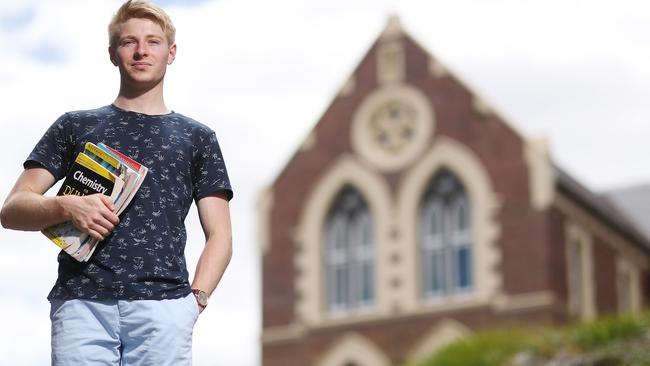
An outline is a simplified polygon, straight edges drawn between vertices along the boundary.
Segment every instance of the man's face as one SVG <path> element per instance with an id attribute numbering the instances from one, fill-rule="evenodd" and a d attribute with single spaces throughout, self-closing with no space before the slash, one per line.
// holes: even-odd
<path id="1" fill-rule="evenodd" d="M 172 63 L 175 57 L 176 45 L 169 45 L 165 34 L 160 26 L 153 21 L 145 18 L 131 18 L 121 25 L 121 31 L 116 46 L 109 48 L 110 57 L 113 64 L 119 67 L 123 85 L 133 89 L 145 89 L 155 87 L 164 77 L 167 65 Z"/>

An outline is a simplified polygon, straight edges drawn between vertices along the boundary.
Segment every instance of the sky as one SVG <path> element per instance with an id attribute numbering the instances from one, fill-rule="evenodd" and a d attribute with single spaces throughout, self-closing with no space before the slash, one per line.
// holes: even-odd
<path id="1" fill-rule="evenodd" d="M 384 27 L 390 14 L 397 14 L 406 30 L 510 124 L 530 138 L 547 137 L 553 160 L 589 188 L 598 192 L 650 182 L 650 122 L 650 67 L 650 23 L 647 19 L 649 5 L 643 0 L 491 0 L 487 1 L 394 0 L 166 0 L 158 2 L 169 12 L 177 28 L 178 57 L 167 73 L 165 99 L 169 107 L 213 127 L 218 136 L 236 194 L 231 204 L 235 254 L 222 281 L 194 329 L 194 365 L 259 365 L 261 329 L 259 252 L 257 243 L 255 206 L 260 191 L 275 178 L 313 126 Z M 106 24 L 121 2 L 112 0 L 0 0 L 0 99 L 2 103 L 0 159 L 0 194 L 4 199 L 22 168 L 22 163 L 47 127 L 65 111 L 96 108 L 114 101 L 119 84 L 118 73 L 108 60 Z M 45 298 L 55 280 L 57 248 L 37 232 L 26 233 L 0 229 L 0 323 L 5 331 L 0 333 L 0 365 L 49 365 L 49 305 Z M 188 235 L 187 254 L 191 274 L 204 241 L 194 208 L 186 220 Z"/>

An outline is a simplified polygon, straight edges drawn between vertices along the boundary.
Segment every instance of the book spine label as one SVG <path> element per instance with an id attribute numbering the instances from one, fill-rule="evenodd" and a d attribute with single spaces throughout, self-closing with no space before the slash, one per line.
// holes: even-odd
<path id="1" fill-rule="evenodd" d="M 118 160 L 91 142 L 86 142 L 84 153 L 98 162 L 103 166 L 109 170 L 114 173 L 119 169 L 119 164 Z"/>

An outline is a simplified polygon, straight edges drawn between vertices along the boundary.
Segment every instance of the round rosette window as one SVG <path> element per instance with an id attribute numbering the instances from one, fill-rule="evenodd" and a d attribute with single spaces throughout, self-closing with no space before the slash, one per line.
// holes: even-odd
<path id="1" fill-rule="evenodd" d="M 415 88 L 403 85 L 387 87 L 378 90 L 365 99 L 355 113 L 352 128 L 352 146 L 360 156 L 383 171 L 395 171 L 403 168 L 414 160 L 424 151 L 431 136 L 434 125 L 434 118 L 431 106 L 424 94 Z"/>

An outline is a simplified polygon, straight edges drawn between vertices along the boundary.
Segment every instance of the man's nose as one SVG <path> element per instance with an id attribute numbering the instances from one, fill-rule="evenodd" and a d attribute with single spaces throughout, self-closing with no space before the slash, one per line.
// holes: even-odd
<path id="1" fill-rule="evenodd" d="M 138 42 L 135 51 L 135 55 L 133 55 L 137 58 L 140 58 L 145 56 L 148 54 L 148 50 L 146 42 Z"/>

